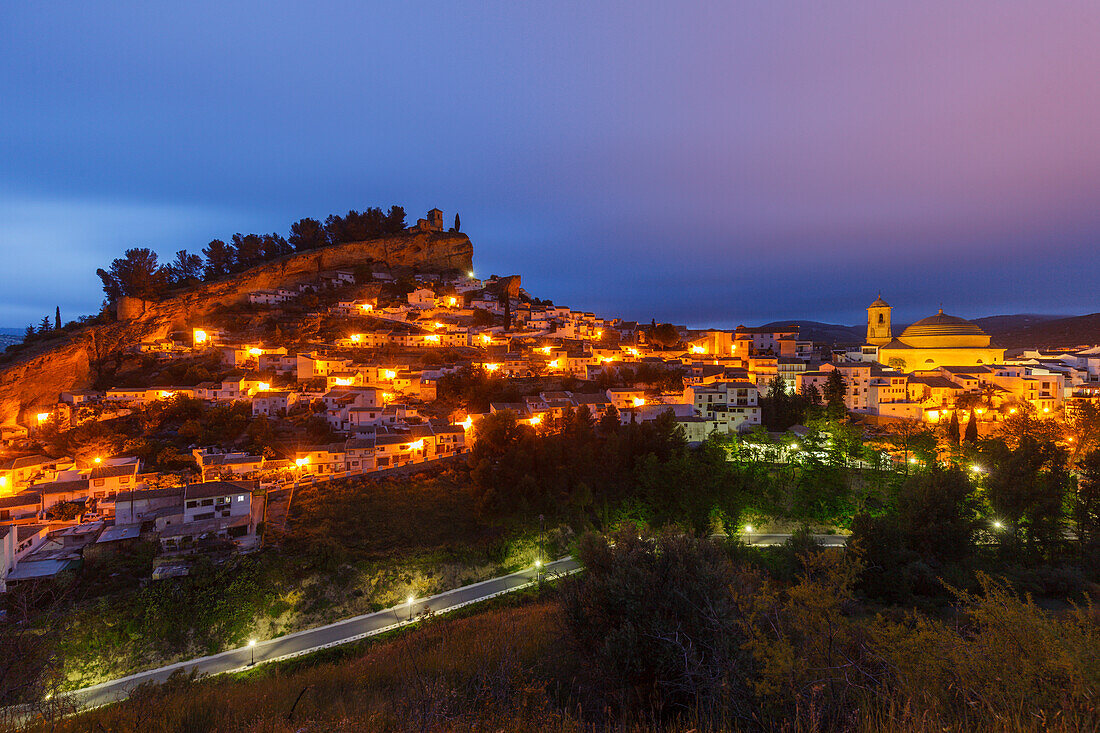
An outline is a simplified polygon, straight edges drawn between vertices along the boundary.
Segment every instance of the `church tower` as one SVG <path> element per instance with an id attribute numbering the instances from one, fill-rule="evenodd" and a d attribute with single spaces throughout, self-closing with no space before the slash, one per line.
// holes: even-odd
<path id="1" fill-rule="evenodd" d="M 891 321 L 891 306 L 882 299 L 880 295 L 867 309 L 868 313 L 867 330 L 867 343 L 876 346 L 884 346 L 892 340 Z"/>

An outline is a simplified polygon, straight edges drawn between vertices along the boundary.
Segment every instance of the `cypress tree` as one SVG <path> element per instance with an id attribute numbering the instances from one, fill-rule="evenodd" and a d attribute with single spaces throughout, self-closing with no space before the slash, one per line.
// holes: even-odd
<path id="1" fill-rule="evenodd" d="M 964 436 L 965 442 L 972 444 L 976 443 L 978 439 L 978 432 L 976 416 L 973 409 L 970 414 L 970 418 L 966 427 Z"/>
<path id="2" fill-rule="evenodd" d="M 59 305 L 55 309 L 55 329 L 60 331 L 61 327 L 61 319 Z"/>
<path id="3" fill-rule="evenodd" d="M 948 430 L 948 436 L 952 445 L 959 445 L 960 439 L 960 427 L 957 410 L 952 413 L 952 415 Z"/>

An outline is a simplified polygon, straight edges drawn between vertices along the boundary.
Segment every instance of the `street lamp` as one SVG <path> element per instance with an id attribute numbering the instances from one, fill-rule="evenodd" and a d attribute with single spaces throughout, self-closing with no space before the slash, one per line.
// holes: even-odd
<path id="1" fill-rule="evenodd" d="M 255 662 L 255 651 L 256 639 L 249 639 L 248 646 L 250 650 L 251 654 L 250 666 L 254 666 Z"/>
<path id="2" fill-rule="evenodd" d="M 537 558 L 534 563 L 536 571 L 536 583 L 541 585 L 541 572 L 542 562 L 541 558 Z"/>
<path id="3" fill-rule="evenodd" d="M 409 608 L 409 620 L 411 623 L 413 616 L 413 612 L 412 608 L 416 598 L 412 595 L 408 595 L 407 601 Z"/>
<path id="4" fill-rule="evenodd" d="M 1004 529 L 1003 528 L 1003 523 L 998 520 L 994 520 L 992 523 L 992 527 L 996 530 Z"/>
<path id="5" fill-rule="evenodd" d="M 751 543 L 751 534 L 753 531 L 753 526 L 750 524 L 745 524 L 744 527 L 744 531 L 747 537 L 749 545 Z"/>

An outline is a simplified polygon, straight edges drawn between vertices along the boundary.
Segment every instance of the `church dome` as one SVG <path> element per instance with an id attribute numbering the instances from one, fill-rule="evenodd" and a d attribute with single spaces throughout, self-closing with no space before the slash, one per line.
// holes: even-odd
<path id="1" fill-rule="evenodd" d="M 870 308 L 881 307 L 889 307 L 889 304 L 883 300 L 880 294 L 876 299 L 871 305 Z"/>
<path id="2" fill-rule="evenodd" d="M 897 339 L 910 347 L 927 348 L 956 347 L 988 347 L 991 339 L 980 327 L 970 321 L 943 313 L 942 308 L 938 313 L 915 322 L 904 330 Z"/>
<path id="3" fill-rule="evenodd" d="M 941 308 L 938 313 L 915 322 L 904 330 L 899 338 L 903 340 L 909 337 L 944 336 L 958 336 L 962 335 L 979 336 L 986 336 L 985 332 L 974 323 L 961 318 L 944 314 Z"/>

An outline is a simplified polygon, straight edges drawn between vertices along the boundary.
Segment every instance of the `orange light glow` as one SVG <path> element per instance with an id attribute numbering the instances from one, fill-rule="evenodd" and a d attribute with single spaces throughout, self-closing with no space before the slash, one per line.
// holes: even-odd
<path id="1" fill-rule="evenodd" d="M 629 347 L 625 350 L 633 356 L 637 357 L 639 353 L 637 349 L 630 347 Z"/>
<path id="2" fill-rule="evenodd" d="M 160 398 L 166 399 L 172 397 L 175 393 L 171 391 L 162 390 L 159 394 Z"/>
<path id="3" fill-rule="evenodd" d="M 645 405 L 647 401 L 643 398 L 636 397 L 632 398 L 633 407 L 640 407 Z"/>
<path id="4" fill-rule="evenodd" d="M 47 411 L 47 413 L 37 413 L 37 419 L 40 424 L 49 420 L 51 415 Z"/>
<path id="5" fill-rule="evenodd" d="M 296 466 L 300 468 L 305 466 L 310 463 L 310 456 L 305 457 L 296 459 L 295 462 Z"/>
<path id="6" fill-rule="evenodd" d="M 455 307 L 457 304 L 457 298 L 453 297 L 449 297 L 447 301 L 448 306 L 451 307 Z"/>
<path id="7" fill-rule="evenodd" d="M 270 390 L 270 384 L 261 382 L 257 386 L 257 391 L 261 392 L 265 392 Z"/>
<path id="8" fill-rule="evenodd" d="M 551 361 L 550 361 L 548 365 L 551 368 L 555 369 L 559 368 L 560 360 L 561 359 L 555 359 Z"/>
<path id="9" fill-rule="evenodd" d="M 394 380 L 396 377 L 396 372 L 393 370 L 387 370 L 389 369 L 383 371 L 383 375 L 384 379 L 389 380 Z"/>
<path id="10" fill-rule="evenodd" d="M 546 355 L 548 355 L 551 353 L 552 347 L 548 346 L 544 346 L 546 347 L 539 347 L 537 350 L 541 352 Z"/>
<path id="11" fill-rule="evenodd" d="M 361 309 L 368 312 L 373 310 L 373 305 L 371 304 L 361 304 Z"/>
<path id="12" fill-rule="evenodd" d="M 482 334 L 481 337 L 482 342 L 487 344 L 491 343 L 492 339 L 490 335 L 486 334 Z"/>
<path id="13" fill-rule="evenodd" d="M 99 464 L 102 462 L 102 458 L 97 456 L 93 459 L 94 463 Z"/>
<path id="14" fill-rule="evenodd" d="M 444 328 L 445 326 L 446 325 L 440 322 L 434 322 L 433 324 L 433 328 L 438 330 Z"/>
<path id="15" fill-rule="evenodd" d="M 339 386 L 351 386 L 353 380 L 346 378 L 336 378 L 334 381 L 334 385 Z"/>
<path id="16" fill-rule="evenodd" d="M 702 354 L 707 352 L 706 348 L 702 346 L 694 345 L 691 348 L 691 353 Z"/>
<path id="17" fill-rule="evenodd" d="M 387 402 L 393 399 L 395 395 L 392 393 L 385 392 L 381 394 L 384 402 Z"/>
<path id="18" fill-rule="evenodd" d="M 483 365 L 485 370 L 489 372 L 493 372 L 499 369 L 500 364 L 494 363 L 487 363 Z"/>
<path id="19" fill-rule="evenodd" d="M 595 332 L 595 336 L 597 339 L 601 339 L 603 335 L 603 330 L 599 329 L 598 328 Z"/>
<path id="20" fill-rule="evenodd" d="M 436 343 L 436 344 L 440 343 L 440 335 L 436 334 L 425 335 L 425 341 L 431 343 Z"/>
<path id="21" fill-rule="evenodd" d="M 206 342 L 208 338 L 207 334 L 204 330 L 200 329 L 193 329 L 193 342 L 196 344 L 201 344 Z"/>
<path id="22" fill-rule="evenodd" d="M 361 342 L 362 338 L 362 334 L 351 334 L 350 339 L 353 343 L 357 343 Z"/>
<path id="23" fill-rule="evenodd" d="M 1017 411 L 1016 408 L 1012 408 L 1009 410 L 1009 414 L 1016 414 Z"/>
<path id="24" fill-rule="evenodd" d="M 468 416 L 459 424 L 466 430 L 468 430 L 472 427 L 473 423 L 472 417 Z"/>
<path id="25" fill-rule="evenodd" d="M 262 349 L 256 347 L 252 347 L 248 349 L 248 353 L 253 356 L 257 356 L 262 355 L 263 352 Z"/>
<path id="26" fill-rule="evenodd" d="M 410 444 L 410 449 L 415 450 L 422 450 L 425 445 L 425 441 L 422 439 L 420 439 Z"/>
<path id="27" fill-rule="evenodd" d="M 542 420 L 542 415 L 533 415 L 529 421 L 531 425 L 537 425 L 541 424 Z"/>

